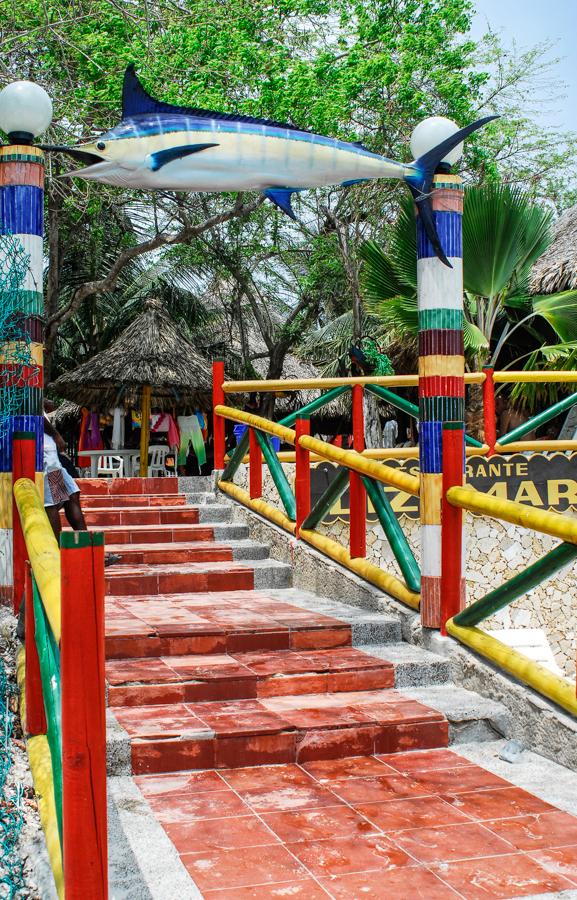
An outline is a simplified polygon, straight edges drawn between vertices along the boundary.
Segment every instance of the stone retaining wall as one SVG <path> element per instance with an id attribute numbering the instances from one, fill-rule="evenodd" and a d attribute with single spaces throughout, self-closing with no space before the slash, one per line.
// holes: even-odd
<path id="1" fill-rule="evenodd" d="M 559 542 L 555 539 L 516 526 L 466 514 L 467 566 L 467 595 L 469 603 L 478 599 L 552 549 Z M 557 663 L 568 677 L 575 677 L 577 610 L 577 572 L 574 566 L 569 565 L 555 576 L 486 621 L 484 628 L 543 628 Z M 367 558 L 384 569 L 400 574 L 398 567 L 382 529 L 378 523 L 371 523 L 367 533 Z M 401 523 L 410 545 L 418 561 L 420 560 L 419 521 L 402 516 Z M 320 526 L 319 530 L 347 547 L 349 538 L 349 523 L 337 521 Z M 276 505 L 281 506 L 275 486 L 265 465 L 263 469 L 263 497 Z M 248 467 L 241 465 L 234 482 L 248 490 Z M 294 464 L 285 464 L 284 468 L 290 482 L 294 485 Z"/>

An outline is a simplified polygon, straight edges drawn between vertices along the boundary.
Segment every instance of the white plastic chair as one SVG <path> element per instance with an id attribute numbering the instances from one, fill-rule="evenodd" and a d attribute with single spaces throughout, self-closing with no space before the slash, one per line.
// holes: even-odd
<path id="1" fill-rule="evenodd" d="M 165 476 L 167 472 L 165 465 L 166 457 L 169 451 L 169 447 L 162 445 L 152 446 L 149 449 L 149 456 L 148 477 Z"/>
<path id="2" fill-rule="evenodd" d="M 103 476 L 115 478 L 123 477 L 124 473 L 124 462 L 122 457 L 111 455 L 103 455 L 98 458 L 97 471 L 98 477 Z"/>

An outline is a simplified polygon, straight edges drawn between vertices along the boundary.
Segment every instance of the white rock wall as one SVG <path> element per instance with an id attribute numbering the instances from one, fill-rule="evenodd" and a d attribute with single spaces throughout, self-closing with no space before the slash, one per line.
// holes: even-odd
<path id="1" fill-rule="evenodd" d="M 528 531 L 520 527 L 466 514 L 467 567 L 467 591 L 468 603 L 477 600 L 552 549 L 559 542 L 554 538 Z M 577 565 L 573 564 L 560 571 L 555 577 L 539 586 L 485 622 L 486 628 L 543 628 L 557 663 L 567 676 L 575 677 L 577 614 Z M 371 523 L 367 535 L 367 558 L 375 564 L 400 576 L 400 572 L 380 524 Z M 418 561 L 420 560 L 419 522 L 403 515 L 401 522 L 409 543 Z M 321 526 L 319 530 L 346 546 L 349 539 L 349 523 L 337 521 Z M 277 491 L 266 466 L 263 469 L 263 497 L 275 505 L 281 506 Z M 248 467 L 241 465 L 234 482 L 248 490 Z M 290 483 L 294 485 L 294 464 L 285 464 L 284 469 Z"/>

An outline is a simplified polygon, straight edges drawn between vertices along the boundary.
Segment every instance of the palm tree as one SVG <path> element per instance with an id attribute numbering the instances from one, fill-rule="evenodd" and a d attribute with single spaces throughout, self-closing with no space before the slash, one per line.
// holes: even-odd
<path id="1" fill-rule="evenodd" d="M 551 213 L 534 203 L 527 193 L 510 185 L 490 184 L 465 190 L 463 225 L 464 335 L 467 366 L 476 370 L 486 364 L 508 368 L 522 364 L 527 368 L 572 367 L 577 357 L 577 290 L 544 296 L 530 296 L 529 283 L 532 266 L 551 243 Z M 366 242 L 358 250 L 364 261 L 363 286 L 367 313 L 379 319 L 391 342 L 415 340 L 418 329 L 417 297 L 416 235 L 412 203 L 404 203 L 390 237 L 388 253 L 374 242 Z M 513 395 L 530 408 L 543 397 L 543 393 L 520 386 Z M 546 399 L 554 399 L 550 391 Z"/>

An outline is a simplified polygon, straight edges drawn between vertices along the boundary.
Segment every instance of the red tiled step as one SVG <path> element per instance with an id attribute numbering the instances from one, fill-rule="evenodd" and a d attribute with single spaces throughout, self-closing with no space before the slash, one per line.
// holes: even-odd
<path id="1" fill-rule="evenodd" d="M 195 507 L 183 506 L 170 507 L 164 506 L 162 507 L 142 507 L 118 509 L 109 507 L 100 509 L 87 509 L 85 513 L 86 522 L 89 527 L 104 527 L 114 525 L 152 525 L 198 523 L 198 511 Z"/>
<path id="2" fill-rule="evenodd" d="M 304 651 L 351 646 L 351 626 L 334 618 L 304 610 L 268 597 L 266 593 L 240 590 L 232 593 L 218 592 L 160 596 L 108 597 L 106 605 L 106 658 L 127 659 L 138 657 L 157 657 L 171 655 L 250 652 L 268 650 L 295 650 Z"/>
<path id="3" fill-rule="evenodd" d="M 241 563 L 219 562 L 207 563 L 194 563 L 151 565 L 125 565 L 119 564 L 106 570 L 106 578 L 105 582 L 107 594 L 116 596 L 151 595 L 188 592 L 229 590 L 234 591 L 252 589 L 254 585 L 254 569 L 249 565 Z"/>
<path id="4" fill-rule="evenodd" d="M 145 525 L 112 525 L 104 526 L 105 541 L 107 545 L 112 544 L 116 545 L 158 543 L 169 544 L 175 542 L 210 541 L 214 539 L 214 527 L 191 523 L 192 524 L 158 525 L 151 524 Z"/>
<path id="5" fill-rule="evenodd" d="M 111 508 L 115 509 L 136 507 L 140 508 L 147 507 L 161 507 L 186 506 L 186 498 L 183 494 L 165 495 L 119 494 L 117 495 L 94 495 L 82 496 L 82 506 L 84 510 L 91 509 Z"/>
<path id="6" fill-rule="evenodd" d="M 133 566 L 139 564 L 175 564 L 193 562 L 224 561 L 233 560 L 232 549 L 226 545 L 209 540 L 203 541 L 162 543 L 120 544 L 107 543 L 107 551 L 121 557 L 119 564 L 127 564 Z"/>
<path id="7" fill-rule="evenodd" d="M 130 706 L 213 700 L 247 699 L 287 695 L 382 689 L 394 686 L 394 669 L 393 664 L 350 647 L 317 651 L 271 651 L 230 654 L 193 655 L 109 661 L 106 665 L 106 676 L 109 684 L 108 701 L 110 706 Z"/>
<path id="8" fill-rule="evenodd" d="M 377 898 L 444 900 L 478 900 L 573 891 L 577 885 L 577 819 L 553 810 L 548 804 L 446 749 L 375 756 L 286 765 L 177 774 L 136 776 L 136 783 L 204 896 L 228 900 L 282 897 L 298 900 Z M 440 797 L 433 776 L 439 768 L 445 770 L 453 783 L 449 792 Z M 520 847 L 515 831 L 526 833 L 529 819 L 535 840 L 531 848 Z M 478 806 L 492 810 L 491 820 L 479 823 Z M 468 772 L 467 785 L 460 782 L 464 770 Z"/>
<path id="9" fill-rule="evenodd" d="M 79 478 L 77 481 L 81 491 L 85 495 L 152 494 L 178 494 L 178 478 Z"/>
<path id="10" fill-rule="evenodd" d="M 131 743 L 132 765 L 134 773 L 163 772 L 297 762 L 446 746 L 448 742 L 448 723 L 442 714 L 392 690 L 316 694 L 231 701 L 114 708 L 114 714 L 129 736 Z"/>

